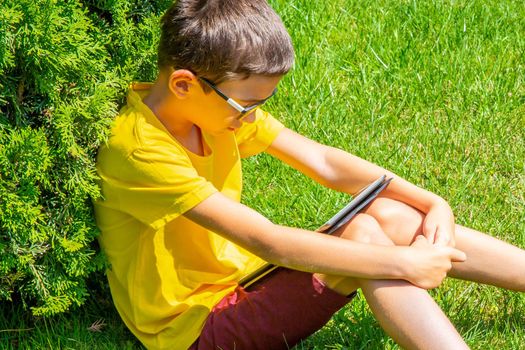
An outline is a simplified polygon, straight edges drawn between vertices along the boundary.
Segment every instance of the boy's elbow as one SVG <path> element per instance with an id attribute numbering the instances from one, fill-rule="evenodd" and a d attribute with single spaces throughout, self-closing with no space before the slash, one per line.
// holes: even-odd
<path id="1" fill-rule="evenodd" d="M 338 160 L 337 153 L 341 152 L 340 150 L 330 147 L 326 147 L 322 164 L 319 168 L 318 175 L 318 183 L 328 188 L 338 190 L 346 180 L 342 173 L 338 162 L 334 160 Z"/>

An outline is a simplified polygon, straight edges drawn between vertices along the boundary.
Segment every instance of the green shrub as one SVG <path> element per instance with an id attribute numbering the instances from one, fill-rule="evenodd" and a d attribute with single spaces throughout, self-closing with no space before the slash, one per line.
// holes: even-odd
<path id="1" fill-rule="evenodd" d="M 127 85 L 131 80 L 151 80 L 155 75 L 155 58 L 159 16 L 169 5 L 170 1 L 110 0 L 63 1 L 51 0 L 5 0 L 0 3 L 0 300 L 20 299 L 36 315 L 50 315 L 66 311 L 73 305 L 80 305 L 88 295 L 86 284 L 93 272 L 104 270 L 105 261 L 95 244 L 97 230 L 92 213 L 91 200 L 100 196 L 94 162 L 97 148 L 106 139 L 111 122 L 122 102 Z"/>

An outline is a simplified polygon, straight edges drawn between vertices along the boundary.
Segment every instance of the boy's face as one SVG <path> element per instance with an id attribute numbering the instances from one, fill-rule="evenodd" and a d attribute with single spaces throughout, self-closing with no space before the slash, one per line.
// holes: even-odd
<path id="1" fill-rule="evenodd" d="M 199 82 L 199 78 L 190 73 L 193 77 L 187 82 L 187 90 L 184 96 L 184 104 L 187 108 L 186 119 L 195 124 L 205 131 L 214 134 L 218 134 L 234 130 L 241 127 L 242 123 L 252 123 L 255 119 L 255 109 L 250 109 L 255 105 L 262 103 L 274 93 L 281 76 L 275 77 L 270 76 L 254 75 L 242 80 L 229 80 L 216 85 L 208 81 L 203 84 L 215 87 L 206 93 Z M 172 79 L 171 83 L 173 92 L 177 87 L 176 81 Z M 244 113 L 239 111 L 249 109 L 249 111 Z M 230 102 L 226 101 L 230 98 Z M 235 107 L 230 104 L 236 105 Z"/>

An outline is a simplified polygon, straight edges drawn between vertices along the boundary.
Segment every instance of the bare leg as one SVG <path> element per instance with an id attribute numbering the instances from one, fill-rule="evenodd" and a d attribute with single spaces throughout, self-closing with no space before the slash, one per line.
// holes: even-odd
<path id="1" fill-rule="evenodd" d="M 467 227 L 456 225 L 456 247 L 467 254 L 467 261 L 462 263 L 454 263 L 449 275 L 455 278 L 473 281 L 518 291 L 525 291 L 525 250 L 519 248 L 493 237 Z M 411 243 L 416 235 L 421 234 L 421 225 L 425 215 L 409 205 L 393 200 L 385 198 L 378 198 L 365 212 L 374 217 L 388 237 L 397 245 L 407 245 Z"/>
<path id="2" fill-rule="evenodd" d="M 360 285 L 371 309 L 385 331 L 400 345 L 405 349 L 469 349 L 458 332 L 439 307 L 426 291 L 404 281 L 378 281 L 368 280 Z"/>
<path id="3" fill-rule="evenodd" d="M 398 344 L 407 349 L 469 349 L 454 327 L 438 306 L 425 290 L 419 288 L 405 281 L 371 280 L 360 280 L 336 276 L 318 275 L 328 286 L 342 294 L 347 295 L 359 287 L 361 288 L 374 314 L 383 328 Z M 373 244 L 393 245 L 393 243 L 383 232 L 377 221 L 371 216 L 364 214 L 360 214 L 343 229 L 337 233 L 340 237 Z"/>

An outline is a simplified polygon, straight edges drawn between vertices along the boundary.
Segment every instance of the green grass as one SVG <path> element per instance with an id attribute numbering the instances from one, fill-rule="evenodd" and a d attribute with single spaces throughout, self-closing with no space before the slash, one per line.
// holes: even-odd
<path id="1" fill-rule="evenodd" d="M 282 82 L 278 95 L 267 108 L 289 127 L 318 141 L 342 148 L 391 170 L 403 177 L 448 199 L 454 209 L 458 222 L 525 247 L 525 2 L 505 0 L 491 2 L 478 0 L 421 2 L 411 1 L 345 1 L 275 0 L 271 2 L 281 15 L 291 34 L 296 48 L 296 67 Z M 20 306 L 1 303 L 0 348 L 125 349 L 142 348 L 119 320 L 108 295 L 100 294 L 72 313 L 49 319 L 33 319 L 22 312 Z M 522 295 L 470 283 L 447 280 L 433 295 L 473 349 L 525 349 L 525 303 Z M 244 162 L 245 190 L 243 201 L 277 223 L 313 229 L 332 214 L 327 208 L 339 208 L 347 201 L 348 196 L 325 189 L 266 155 L 259 155 Z M 328 325 L 296 348 L 301 349 L 398 349 L 378 325 L 361 297 L 333 317 Z M 107 324 L 97 333 L 87 328 L 100 318 Z"/>

